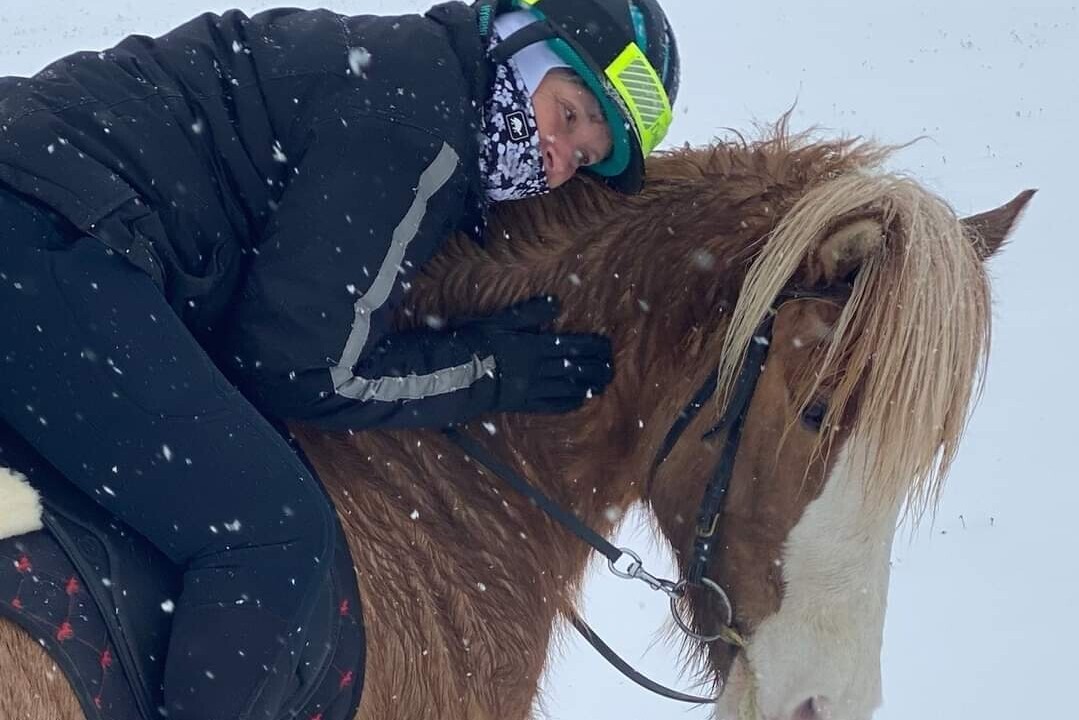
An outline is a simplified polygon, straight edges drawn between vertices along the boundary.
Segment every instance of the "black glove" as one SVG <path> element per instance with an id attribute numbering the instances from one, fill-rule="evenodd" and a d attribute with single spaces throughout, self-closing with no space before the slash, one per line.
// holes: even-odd
<path id="1" fill-rule="evenodd" d="M 606 337 L 593 334 L 567 334 L 542 332 L 542 326 L 556 319 L 559 313 L 559 303 L 554 296 L 540 296 L 519 303 L 487 317 L 457 321 L 455 333 L 479 354 L 489 354 L 495 357 L 497 386 L 493 410 L 503 412 L 561 413 L 578 408 L 590 394 L 601 394 L 613 377 L 613 364 L 610 341 Z"/>

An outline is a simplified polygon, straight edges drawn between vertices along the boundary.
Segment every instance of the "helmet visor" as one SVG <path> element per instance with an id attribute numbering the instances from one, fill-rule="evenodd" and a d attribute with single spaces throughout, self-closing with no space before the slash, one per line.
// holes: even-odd
<path id="1" fill-rule="evenodd" d="M 630 42 L 623 51 L 603 72 L 617 91 L 630 115 L 640 141 L 643 155 L 649 155 L 664 137 L 671 123 L 673 114 L 667 94 L 658 75 L 638 45 Z"/>

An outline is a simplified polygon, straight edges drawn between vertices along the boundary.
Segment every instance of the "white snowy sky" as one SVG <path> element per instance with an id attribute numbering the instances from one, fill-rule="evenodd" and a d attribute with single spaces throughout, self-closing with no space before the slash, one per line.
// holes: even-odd
<path id="1" fill-rule="evenodd" d="M 879 720 L 1062 717 L 1074 712 L 1074 651 L 1079 646 L 1076 513 L 1079 508 L 1079 475 L 1070 456 L 1079 395 L 1070 373 L 1075 365 L 1077 235 L 1074 228 L 1079 147 L 1075 138 L 1079 112 L 1079 11 L 1075 0 L 906 0 L 884 3 L 868 0 L 716 2 L 712 0 L 665 0 L 680 39 L 684 74 L 669 143 L 705 143 L 725 126 L 751 131 L 753 120 L 771 121 L 796 101 L 795 129 L 817 124 L 832 134 L 860 134 L 895 143 L 929 137 L 898 155 L 892 167 L 912 173 L 967 215 L 1001 204 L 1026 187 L 1040 188 L 1010 247 L 992 263 L 996 302 L 993 346 L 987 388 L 970 427 L 934 526 L 897 541 L 883 656 L 885 702 Z M 159 34 L 203 11 L 239 7 L 251 12 L 286 3 L 242 0 L 0 0 L 0 75 L 29 74 L 69 51 L 107 48 L 129 33 Z M 625 680 L 575 638 L 568 637 L 548 674 L 543 715 L 560 720 L 707 717 L 707 713 L 654 697 Z M 586 616 L 624 655 L 661 680 L 680 683 L 672 653 L 652 641 L 667 619 L 663 597 L 610 578 L 604 569 L 587 588 Z M 329 0 L 322 5 L 344 13 L 422 11 L 429 3 L 417 0 Z M 628 526 L 619 541 L 647 552 L 647 564 L 655 573 L 670 567 L 641 529 Z"/>

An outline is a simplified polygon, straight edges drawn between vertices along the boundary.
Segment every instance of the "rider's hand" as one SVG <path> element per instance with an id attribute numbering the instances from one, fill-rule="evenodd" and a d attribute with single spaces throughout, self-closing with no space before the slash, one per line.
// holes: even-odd
<path id="1" fill-rule="evenodd" d="M 492 410 L 509 412 L 562 413 L 578 408 L 589 395 L 602 393 L 614 375 L 610 340 L 601 335 L 554 333 L 542 328 L 559 315 L 559 303 L 554 296 L 540 296 L 522 302 L 486 317 L 472 319 L 457 325 L 453 332 L 481 354 L 490 353 L 496 361 L 495 378 L 498 383 Z"/>

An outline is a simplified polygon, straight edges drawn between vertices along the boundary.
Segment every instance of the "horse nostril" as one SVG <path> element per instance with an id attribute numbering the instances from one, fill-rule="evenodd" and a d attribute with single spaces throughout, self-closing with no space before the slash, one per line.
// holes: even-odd
<path id="1" fill-rule="evenodd" d="M 797 707 L 791 717 L 791 720 L 831 720 L 832 716 L 831 704 L 826 696 L 816 696 L 806 700 Z"/>

